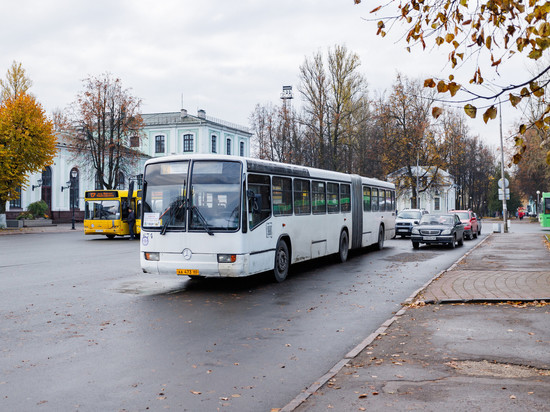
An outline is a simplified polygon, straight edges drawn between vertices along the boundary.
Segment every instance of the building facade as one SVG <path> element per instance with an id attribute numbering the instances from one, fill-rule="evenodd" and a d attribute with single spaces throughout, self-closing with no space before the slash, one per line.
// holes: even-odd
<path id="1" fill-rule="evenodd" d="M 210 153 L 250 156 L 250 142 L 252 134 L 245 127 L 207 116 L 205 110 L 199 110 L 196 115 L 190 115 L 183 109 L 178 112 L 142 114 L 144 121 L 143 138 L 136 147 L 142 154 L 140 161 L 126 176 L 121 174 L 117 180 L 117 189 L 127 189 L 130 179 L 136 179 L 139 184 L 145 161 L 150 158 L 175 154 Z M 58 151 L 53 163 L 45 168 L 42 172 L 33 174 L 29 178 L 27 188 L 21 190 L 19 199 L 8 202 L 6 206 L 6 219 L 16 219 L 18 215 L 26 210 L 29 204 L 43 199 L 48 206 L 51 219 L 58 223 L 71 221 L 73 210 L 77 221 L 82 221 L 84 216 L 84 191 L 96 189 L 94 169 L 74 157 L 66 143 L 60 138 L 57 145 Z M 72 188 L 69 182 L 73 182 Z"/>
<path id="2" fill-rule="evenodd" d="M 444 213 L 455 208 L 457 193 L 457 186 L 454 182 L 454 178 L 445 170 L 421 166 L 411 166 L 413 179 L 418 181 L 418 205 L 415 205 L 415 201 L 409 177 L 406 172 L 407 168 L 402 168 L 388 175 L 386 179 L 396 185 L 396 203 L 398 212 L 404 209 L 415 208 L 424 209 L 431 213 Z"/>

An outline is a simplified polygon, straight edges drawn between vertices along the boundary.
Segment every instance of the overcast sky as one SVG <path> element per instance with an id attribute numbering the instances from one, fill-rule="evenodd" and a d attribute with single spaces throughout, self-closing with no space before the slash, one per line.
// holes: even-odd
<path id="1" fill-rule="evenodd" d="M 134 0 L 130 1 L 20 0 L 2 2 L 0 73 L 2 79 L 14 60 L 21 63 L 34 84 L 31 90 L 49 114 L 56 108 L 64 108 L 74 101 L 84 78 L 108 72 L 121 79 L 124 87 L 131 88 L 134 95 L 143 99 L 143 113 L 178 111 L 182 106 L 194 115 L 198 109 L 204 109 L 208 115 L 245 126 L 249 125 L 249 117 L 256 104 L 279 103 L 283 85 L 293 85 L 295 98 L 293 104 L 299 105 L 298 80 L 299 67 L 305 58 L 340 43 L 359 55 L 371 95 L 390 89 L 398 71 L 415 79 L 438 75 L 445 66 L 445 52 L 407 54 L 402 43 L 375 36 L 376 24 L 369 13 L 374 4 L 367 0 L 356 6 L 352 0 L 235 0 Z M 481 121 L 472 122 L 470 127 L 490 145 L 499 143 L 498 125 L 484 126 Z M 512 124 L 504 122 L 505 130 Z"/>

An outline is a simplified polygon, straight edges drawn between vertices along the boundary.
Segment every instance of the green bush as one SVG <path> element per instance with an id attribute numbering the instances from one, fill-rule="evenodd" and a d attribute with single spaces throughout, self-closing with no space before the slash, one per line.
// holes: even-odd
<path id="1" fill-rule="evenodd" d="M 48 207 L 46 203 L 42 200 L 35 202 L 28 205 L 27 210 L 27 211 L 31 213 L 34 218 L 43 217 L 48 210 Z"/>
<path id="2" fill-rule="evenodd" d="M 17 217 L 18 220 L 24 219 L 28 219 L 33 220 L 34 218 L 34 217 L 31 212 L 27 211 L 20 213 Z"/>

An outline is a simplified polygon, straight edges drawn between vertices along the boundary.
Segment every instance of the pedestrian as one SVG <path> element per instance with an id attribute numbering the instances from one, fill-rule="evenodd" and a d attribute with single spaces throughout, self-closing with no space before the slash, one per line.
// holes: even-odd
<path id="1" fill-rule="evenodd" d="M 129 228 L 129 233 L 130 237 L 129 240 L 133 240 L 134 238 L 134 227 L 136 220 L 134 212 L 132 208 L 130 206 L 128 209 L 128 215 L 127 219 Z"/>

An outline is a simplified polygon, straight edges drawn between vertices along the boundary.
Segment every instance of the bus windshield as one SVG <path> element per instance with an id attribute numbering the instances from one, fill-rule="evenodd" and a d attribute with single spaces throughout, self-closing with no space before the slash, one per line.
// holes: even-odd
<path id="1" fill-rule="evenodd" d="M 240 186 L 241 164 L 236 162 L 218 161 L 198 161 L 193 163 L 193 170 L 191 180 L 192 186 L 191 217 L 190 230 L 205 230 L 204 225 L 213 230 L 235 230 L 239 228 L 240 208 Z"/>
<path id="2" fill-rule="evenodd" d="M 161 234 L 168 230 L 184 230 L 188 229 L 194 231 L 233 231 L 239 229 L 240 217 L 240 184 L 241 166 L 240 162 L 220 161 L 195 161 L 190 172 L 190 161 L 182 161 L 159 164 L 152 164 L 147 166 L 144 179 L 147 185 L 142 226 L 150 228 L 162 228 Z M 186 190 L 191 186 L 191 194 Z"/>
<path id="3" fill-rule="evenodd" d="M 92 220 L 116 220 L 120 219 L 120 202 L 117 200 L 99 200 L 95 201 L 87 201 L 86 204 L 85 215 L 85 219 Z"/>

